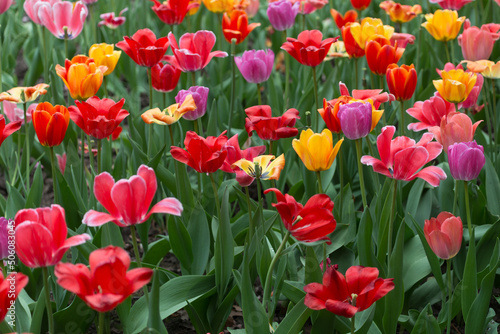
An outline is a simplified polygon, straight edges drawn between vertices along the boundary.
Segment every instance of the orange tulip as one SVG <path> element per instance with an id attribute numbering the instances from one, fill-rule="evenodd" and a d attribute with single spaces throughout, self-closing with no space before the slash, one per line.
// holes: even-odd
<path id="1" fill-rule="evenodd" d="M 404 50 L 405 49 L 397 47 L 397 41 L 394 46 L 391 46 L 390 40 L 381 37 L 368 42 L 365 49 L 366 56 L 367 62 L 369 67 L 372 72 L 378 75 L 385 75 L 387 69 L 390 64 L 397 63 L 403 54 Z"/>
<path id="2" fill-rule="evenodd" d="M 342 29 L 343 26 L 350 22 L 356 22 L 358 16 L 357 12 L 353 10 L 349 10 L 343 15 L 334 9 L 330 9 L 330 13 L 339 29 Z"/>
<path id="3" fill-rule="evenodd" d="M 65 67 L 56 64 L 56 70 L 57 74 L 64 82 L 69 91 L 72 98 L 75 99 L 83 100 L 95 95 L 99 89 L 103 81 L 103 77 L 108 68 L 105 66 L 98 66 L 93 59 L 83 55 L 76 55 L 71 61 L 66 58 Z"/>
<path id="4" fill-rule="evenodd" d="M 260 25 L 260 23 L 256 23 L 248 24 L 248 17 L 245 11 L 241 10 L 233 10 L 230 14 L 224 13 L 222 24 L 223 33 L 226 40 L 231 44 L 232 38 L 236 39 L 236 44 L 241 43 L 248 35 L 251 31 Z"/>
<path id="5" fill-rule="evenodd" d="M 32 116 L 32 119 L 35 130 L 40 143 L 44 146 L 48 146 L 50 147 L 60 145 L 63 140 L 70 121 L 70 115 L 68 110 L 65 106 L 59 105 L 54 106 L 48 102 L 43 102 L 38 104 Z"/>
<path id="6" fill-rule="evenodd" d="M 386 77 L 390 93 L 393 94 L 398 101 L 403 101 L 411 99 L 416 87 L 417 81 L 417 73 L 413 65 L 401 65 L 400 67 L 396 64 L 392 64 L 387 67 Z"/>
<path id="7" fill-rule="evenodd" d="M 410 21 L 418 15 L 422 13 L 422 9 L 420 5 L 408 6 L 410 5 L 402 5 L 393 1 L 384 1 L 380 4 L 380 8 L 384 10 L 389 16 L 392 21 L 398 23 L 404 23 Z"/>

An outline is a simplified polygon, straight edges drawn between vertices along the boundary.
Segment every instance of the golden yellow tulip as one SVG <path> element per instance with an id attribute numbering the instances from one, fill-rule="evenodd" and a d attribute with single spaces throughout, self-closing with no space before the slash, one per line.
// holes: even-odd
<path id="1" fill-rule="evenodd" d="M 330 168 L 337 154 L 344 139 L 340 139 L 334 147 L 331 130 L 325 129 L 320 133 L 314 133 L 310 128 L 301 132 L 300 139 L 294 139 L 292 144 L 294 149 L 308 170 L 317 172 L 327 170 Z"/>
<path id="2" fill-rule="evenodd" d="M 233 8 L 234 4 L 234 0 L 203 0 L 204 5 L 206 6 L 209 11 L 216 13 L 230 12 Z"/>
<path id="3" fill-rule="evenodd" d="M 105 77 L 113 72 L 120 57 L 121 51 L 114 51 L 114 45 L 112 44 L 100 43 L 102 44 L 95 44 L 90 47 L 89 53 L 89 57 L 94 59 L 97 66 L 105 66 L 108 68 L 104 75 Z"/>
<path id="4" fill-rule="evenodd" d="M 387 25 L 383 25 L 382 19 L 376 18 L 367 17 L 362 20 L 361 24 L 357 22 L 350 24 L 350 31 L 354 39 L 360 48 L 364 50 L 366 43 L 371 40 L 376 36 L 382 36 L 390 40 L 394 32 L 394 28 Z"/>
<path id="5" fill-rule="evenodd" d="M 457 11 L 447 10 L 437 10 L 434 14 L 430 13 L 425 15 L 427 22 L 423 23 L 422 25 L 436 40 L 446 42 L 452 40 L 456 38 L 464 21 L 465 21 L 465 17 L 458 17 Z"/>
<path id="6" fill-rule="evenodd" d="M 475 84 L 478 76 L 474 73 L 467 73 L 460 69 L 454 69 L 456 70 L 444 71 L 441 72 L 442 80 L 434 80 L 433 83 L 436 89 L 442 97 L 446 100 L 451 103 L 458 103 L 462 102 L 467 98 Z"/>
<path id="7" fill-rule="evenodd" d="M 273 179 L 275 180 L 279 179 L 280 174 L 285 164 L 284 153 L 277 158 L 275 160 L 275 156 L 271 155 L 263 155 L 255 157 L 252 162 L 245 159 L 241 159 L 235 162 L 231 167 L 238 167 L 251 177 L 255 178 L 258 177 L 262 180 L 269 180 Z M 256 168 L 260 168 L 257 172 Z M 274 159 L 274 161 L 270 161 Z"/>

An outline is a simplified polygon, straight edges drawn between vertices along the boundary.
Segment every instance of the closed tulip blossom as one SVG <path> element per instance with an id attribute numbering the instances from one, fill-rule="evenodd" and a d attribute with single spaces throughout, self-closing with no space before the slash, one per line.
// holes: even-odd
<path id="1" fill-rule="evenodd" d="M 234 60 L 243 77 L 244 77 L 246 81 L 256 84 L 264 82 L 268 80 L 270 76 L 273 69 L 275 56 L 272 50 L 250 50 L 244 52 L 242 56 L 236 56 Z"/>
<path id="2" fill-rule="evenodd" d="M 175 101 L 180 104 L 183 104 L 184 100 L 190 95 L 192 96 L 196 105 L 196 109 L 189 111 L 183 115 L 183 118 L 189 120 L 195 120 L 201 117 L 206 113 L 207 107 L 207 101 L 209 92 L 209 88 L 202 86 L 193 86 L 186 90 L 180 90 L 176 96 Z"/>
<path id="3" fill-rule="evenodd" d="M 81 32 L 87 16 L 88 14 L 88 10 L 85 4 L 80 1 L 75 3 L 68 1 L 51 1 L 49 2 L 44 2 L 39 6 L 37 11 L 40 23 L 48 29 L 56 38 L 72 40 L 78 36 Z"/>
<path id="4" fill-rule="evenodd" d="M 151 215 L 157 213 L 172 214 L 170 215 L 180 216 L 183 210 L 182 204 L 177 199 L 172 197 L 163 199 L 157 203 L 150 209 L 151 204 L 156 193 L 157 187 L 156 175 L 153 169 L 142 164 L 138 169 L 137 174 L 128 179 L 122 179 L 115 183 L 113 178 L 108 172 L 103 172 L 95 177 L 94 186 L 94 194 L 97 200 L 108 212 L 108 213 L 91 210 L 86 213 L 83 218 L 83 223 L 89 226 L 100 226 L 109 222 L 113 222 L 120 227 L 123 227 L 140 224 L 148 220 Z"/>
<path id="5" fill-rule="evenodd" d="M 125 36 L 123 41 L 118 42 L 116 46 L 121 49 L 136 63 L 141 66 L 148 67 L 152 67 L 160 61 L 166 52 L 169 46 L 169 41 L 167 37 L 164 37 L 157 39 L 155 34 L 150 29 L 140 29 L 131 37 Z"/>
<path id="6" fill-rule="evenodd" d="M 393 22 L 399 23 L 403 23 L 408 22 L 415 18 L 417 15 L 422 13 L 422 9 L 420 5 L 416 5 L 412 6 L 408 5 L 403 5 L 399 3 L 395 3 L 394 1 L 384 1 L 379 5 L 381 9 L 383 9 Z"/>
<path id="7" fill-rule="evenodd" d="M 365 52 L 368 65 L 370 69 L 374 74 L 381 75 L 385 75 L 388 67 L 392 64 L 396 64 L 400 59 L 404 52 L 403 48 L 398 47 L 397 43 L 393 47 L 389 39 L 383 38 L 377 38 L 366 43 Z"/>
<path id="8" fill-rule="evenodd" d="M 283 194 L 275 188 L 264 190 L 264 194 L 271 192 L 275 194 L 277 202 L 272 204 L 277 210 L 285 227 L 291 234 L 294 238 L 301 242 L 310 243 L 318 241 L 326 241 L 327 245 L 332 243 L 328 235 L 334 231 L 336 227 L 336 221 L 332 213 L 334 204 L 328 195 L 324 194 L 318 194 L 311 197 L 304 206 L 296 201 L 294 197 L 288 194 Z"/>
<path id="9" fill-rule="evenodd" d="M 227 12 L 232 10 L 235 2 L 235 0 L 203 0 L 203 3 L 208 10 L 215 13 L 220 13 Z"/>
<path id="10" fill-rule="evenodd" d="M 339 107 L 338 116 L 342 131 L 347 138 L 351 140 L 354 140 L 366 137 L 371 130 L 372 124 L 372 105 L 368 102 L 363 103 L 361 102 L 353 102 L 351 103 L 344 104 Z"/>
<path id="11" fill-rule="evenodd" d="M 31 268 L 35 268 L 52 266 L 61 261 L 63 256 L 69 248 L 83 244 L 91 237 L 87 234 L 76 235 L 67 239 L 67 228 L 64 208 L 54 203 L 51 207 L 47 207 L 32 209 L 25 209 L 18 211 L 15 217 L 16 253 L 21 262 L 25 265 Z"/>
<path id="12" fill-rule="evenodd" d="M 339 29 L 341 29 L 348 23 L 356 22 L 358 15 L 356 11 L 354 10 L 349 10 L 343 15 L 334 9 L 330 9 L 330 13 L 336 24 Z"/>
<path id="13" fill-rule="evenodd" d="M 128 12 L 128 8 L 125 8 L 119 13 L 117 17 L 114 12 L 110 12 L 101 14 L 100 17 L 101 21 L 98 23 L 98 27 L 105 26 L 111 29 L 116 29 L 120 26 L 124 24 L 126 20 L 126 17 L 122 16 L 127 10 Z"/>
<path id="14" fill-rule="evenodd" d="M 164 56 L 164 60 L 184 72 L 191 72 L 200 70 L 206 67 L 213 57 L 227 57 L 227 53 L 222 51 L 212 51 L 216 41 L 215 33 L 206 30 L 202 30 L 195 33 L 187 33 L 181 36 L 178 43 L 172 32 L 168 33 L 168 38 L 173 51 L 173 56 L 168 55 Z"/>
<path id="15" fill-rule="evenodd" d="M 6 317 L 9 310 L 14 304 L 22 289 L 27 285 L 29 280 L 27 276 L 21 273 L 12 273 L 4 278 L 4 274 L 0 270 L 0 322 L 3 322 Z"/>
<path id="16" fill-rule="evenodd" d="M 224 13 L 222 20 L 222 26 L 223 34 L 227 42 L 231 43 L 234 38 L 236 42 L 234 43 L 239 44 L 245 40 L 249 33 L 260 25 L 260 23 L 256 23 L 248 24 L 248 17 L 245 11 L 241 10 L 234 10 L 229 13 Z"/>
<path id="17" fill-rule="evenodd" d="M 33 124 L 36 134 L 41 145 L 51 147 L 60 145 L 64 139 L 68 126 L 69 126 L 70 114 L 68 110 L 65 106 L 59 105 L 54 106 L 48 102 L 44 102 L 38 104 L 32 116 Z"/>
<path id="18" fill-rule="evenodd" d="M 54 273 L 57 278 L 57 283 L 64 289 L 76 294 L 80 298 L 91 308 L 99 312 L 106 312 L 110 311 L 127 299 L 132 294 L 150 282 L 151 278 L 153 274 L 153 270 L 148 268 L 137 268 L 129 270 L 131 260 L 127 252 L 121 248 L 116 246 L 107 246 L 106 248 L 98 249 L 94 251 L 90 254 L 89 261 L 90 268 L 83 264 L 59 263 L 56 265 Z"/>
<path id="19" fill-rule="evenodd" d="M 469 95 L 476 84 L 477 76 L 475 73 L 467 73 L 460 69 L 455 70 L 445 71 L 441 72 L 442 80 L 433 80 L 433 83 L 436 89 L 443 98 L 452 103 L 459 103 L 465 101 Z"/>
<path id="20" fill-rule="evenodd" d="M 76 100 L 82 100 L 90 97 L 96 95 L 103 81 L 104 74 L 107 70 L 107 66 L 98 66 L 93 59 L 82 55 L 74 56 L 71 61 L 67 59 L 65 61 L 65 66 L 63 67 L 58 64 L 56 66 L 56 73 L 64 82 L 72 98 Z"/>
<path id="21" fill-rule="evenodd" d="M 391 94 L 393 94 L 398 101 L 403 101 L 410 100 L 412 97 L 416 88 L 417 80 L 417 73 L 413 65 L 405 65 L 397 66 L 396 64 L 392 64 L 388 66 L 386 73 L 386 78 L 389 90 Z"/>
<path id="22" fill-rule="evenodd" d="M 430 166 L 420 169 L 425 165 L 436 158 L 442 152 L 442 145 L 436 142 L 432 142 L 433 137 L 432 133 L 426 133 L 422 136 L 421 140 L 417 143 L 412 139 L 402 136 L 392 139 L 396 130 L 394 126 L 387 126 L 382 129 L 381 133 L 377 138 L 377 146 L 381 160 L 366 155 L 361 158 L 361 163 L 373 167 L 374 172 L 379 173 L 396 180 L 410 181 L 418 177 L 424 180 L 434 187 L 438 186 L 441 180 L 446 179 L 446 174 L 442 169 L 436 166 Z"/>
<path id="23" fill-rule="evenodd" d="M 252 131 L 255 131 L 261 140 L 277 140 L 281 138 L 288 138 L 296 136 L 298 133 L 298 129 L 294 127 L 297 119 L 300 119 L 298 110 L 292 109 L 287 110 L 282 116 L 276 117 L 272 117 L 272 111 L 270 106 L 264 105 L 259 106 L 255 106 L 245 109 L 247 117 L 245 120 L 245 128 L 250 137 L 252 135 Z"/>
<path id="24" fill-rule="evenodd" d="M 0 261 L 4 259 L 7 259 L 9 254 L 9 242 L 8 244 L 9 236 L 9 231 L 14 228 L 15 225 L 13 220 L 4 218 L 5 217 L 0 217 Z"/>
<path id="25" fill-rule="evenodd" d="M 434 3 L 438 4 L 441 8 L 451 10 L 459 10 L 465 5 L 475 0 L 429 0 L 430 3 Z"/>
<path id="26" fill-rule="evenodd" d="M 322 41 L 323 34 L 318 30 L 305 30 L 299 34 L 297 39 L 288 37 L 286 42 L 284 43 L 281 48 L 290 54 L 296 60 L 303 65 L 314 67 L 319 65 L 325 58 L 331 46 L 339 37 L 323 39 Z"/>
<path id="27" fill-rule="evenodd" d="M 16 87 L 12 88 L 5 92 L 0 93 L 0 102 L 5 101 L 16 103 L 23 103 L 32 102 L 36 100 L 40 95 L 44 95 L 47 93 L 47 89 L 50 85 L 43 83 L 30 87 Z"/>
<path id="28" fill-rule="evenodd" d="M 463 33 L 458 36 L 458 44 L 461 46 L 464 59 L 473 61 L 489 59 L 493 50 L 494 42 L 500 38 L 500 24 L 486 24 L 479 28 L 471 25 L 470 21 L 467 19 L 464 25 Z"/>
<path id="29" fill-rule="evenodd" d="M 292 143 L 293 148 L 308 170 L 317 172 L 327 170 L 329 170 L 335 159 L 340 149 L 340 147 L 344 139 L 339 140 L 334 146 L 331 130 L 325 129 L 320 133 L 315 133 L 310 129 L 306 129 L 308 130 L 302 131 L 299 139 L 294 139 Z"/>
<path id="30" fill-rule="evenodd" d="M 484 147 L 479 145 L 474 141 L 468 142 L 461 142 L 453 144 L 448 147 L 448 158 L 451 176 L 456 180 L 470 181 L 477 178 L 485 164 Z"/>
<path id="31" fill-rule="evenodd" d="M 267 14 L 270 22 L 274 29 L 280 31 L 284 31 L 289 29 L 293 27 L 297 15 L 299 10 L 300 3 L 297 2 L 293 3 L 287 0 L 278 0 L 280 1 L 270 2 L 267 10 Z"/>
<path id="32" fill-rule="evenodd" d="M 448 212 L 441 212 L 436 218 L 432 218 L 428 220 L 425 220 L 424 231 L 425 239 L 435 254 L 442 259 L 448 260 L 456 256 L 460 250 L 462 242 L 463 232 L 463 225 L 460 217 L 456 217 L 452 214 Z"/>
<path id="33" fill-rule="evenodd" d="M 13 3 L 13 0 L 5 0 L 1 2 L 0 3 L 0 14 L 2 14 L 8 10 Z"/>
<path id="34" fill-rule="evenodd" d="M 353 8 L 359 11 L 361 11 L 365 9 L 370 5 L 371 1 L 372 0 L 352 0 L 350 1 Z"/>
<path id="35" fill-rule="evenodd" d="M 121 51 L 114 51 L 114 45 L 112 44 L 100 43 L 102 44 L 96 44 L 92 45 L 89 51 L 89 57 L 93 59 L 97 66 L 104 66 L 108 68 L 103 75 L 106 76 L 113 72 L 120 57 Z"/>
<path id="36" fill-rule="evenodd" d="M 70 106 L 69 109 L 70 116 L 73 121 L 80 128 L 88 135 L 97 139 L 103 139 L 109 137 L 126 117 L 130 114 L 130 113 L 122 108 L 125 102 L 123 98 L 118 102 L 105 98 L 101 100 L 98 96 L 94 96 L 84 101 L 75 101 L 76 106 Z"/>
<path id="37" fill-rule="evenodd" d="M 11 135 L 13 133 L 17 131 L 21 128 L 22 122 L 23 121 L 18 121 L 10 122 L 10 123 L 6 125 L 5 119 L 3 115 L 0 115 L 0 146 L 1 146 L 5 139 Z"/>
<path id="38" fill-rule="evenodd" d="M 415 102 L 414 106 L 405 111 L 412 117 L 419 121 L 419 122 L 408 124 L 408 130 L 419 131 L 426 130 L 434 126 L 440 126 L 442 118 L 455 111 L 455 105 L 445 100 L 437 94 L 436 94 L 428 100 Z"/>
<path id="39" fill-rule="evenodd" d="M 154 2 L 153 10 L 160 20 L 166 24 L 171 25 L 177 25 L 181 24 L 190 9 L 200 6 L 198 3 L 191 3 L 190 0 L 167 0 L 162 3 L 157 0 L 150 0 Z"/>
<path id="40" fill-rule="evenodd" d="M 151 71 L 152 81 L 152 85 L 155 90 L 164 93 L 168 92 L 173 91 L 176 87 L 180 78 L 182 71 L 171 65 L 160 62 L 152 67 Z"/>
<path id="41" fill-rule="evenodd" d="M 342 40 L 343 40 L 346 52 L 348 53 L 349 57 L 354 58 L 360 58 L 364 56 L 365 55 L 364 44 L 362 48 L 354 38 L 351 29 L 353 27 L 353 23 L 352 23 L 347 22 L 341 29 Z"/>
<path id="42" fill-rule="evenodd" d="M 394 289 L 394 284 L 392 278 L 387 279 L 379 278 L 379 270 L 375 268 L 359 266 L 353 266 L 346 270 L 345 278 L 337 269 L 337 266 L 329 266 L 324 273 L 322 284 L 314 282 L 309 284 L 304 287 L 306 294 L 304 304 L 308 307 L 314 310 L 321 310 L 325 309 L 337 315 L 348 318 L 352 318 L 358 312 L 368 309 L 371 305 Z"/>
<path id="43" fill-rule="evenodd" d="M 177 103 L 171 105 L 162 111 L 158 108 L 148 110 L 141 115 L 141 117 L 145 123 L 150 124 L 155 123 L 161 125 L 170 125 L 176 122 L 187 112 L 192 111 L 196 109 L 196 105 L 192 96 L 193 95 L 188 95 L 184 100 L 182 104 Z"/>
<path id="44" fill-rule="evenodd" d="M 251 161 L 243 158 L 233 163 L 230 167 L 238 167 L 253 179 L 258 178 L 261 180 L 278 180 L 281 172 L 285 165 L 285 161 L 284 154 L 282 154 L 276 158 L 274 155 L 263 155 L 255 157 Z"/>
<path id="45" fill-rule="evenodd" d="M 437 10 L 434 14 L 430 13 L 425 15 L 426 22 L 421 25 L 431 34 L 433 38 L 439 41 L 446 42 L 450 40 L 454 40 L 457 36 L 464 21 L 465 21 L 465 17 L 458 17 L 458 13 L 455 11 L 449 10 Z"/>

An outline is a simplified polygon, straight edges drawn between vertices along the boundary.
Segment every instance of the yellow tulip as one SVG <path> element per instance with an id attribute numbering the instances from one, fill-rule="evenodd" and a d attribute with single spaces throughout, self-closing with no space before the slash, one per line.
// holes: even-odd
<path id="1" fill-rule="evenodd" d="M 361 23 L 355 22 L 350 25 L 350 31 L 354 39 L 360 48 L 364 50 L 366 43 L 371 40 L 376 36 L 382 36 L 390 40 L 394 32 L 394 28 L 387 25 L 383 25 L 382 19 L 376 18 L 367 17 L 362 20 Z"/>
<path id="2" fill-rule="evenodd" d="M 204 5 L 206 6 L 209 11 L 216 13 L 230 12 L 233 8 L 234 4 L 234 0 L 203 0 Z"/>
<path id="3" fill-rule="evenodd" d="M 475 84 L 478 76 L 474 73 L 467 73 L 460 69 L 456 70 L 444 71 L 441 72 L 442 80 L 434 80 L 433 83 L 436 89 L 442 97 L 446 100 L 451 103 L 458 103 L 462 102 L 467 98 Z"/>
<path id="4" fill-rule="evenodd" d="M 468 70 L 477 73 L 481 73 L 485 77 L 491 79 L 500 79 L 500 61 L 496 63 L 492 61 L 486 60 L 480 60 L 476 61 L 462 61 L 467 64 Z"/>
<path id="5" fill-rule="evenodd" d="M 189 4 L 195 3 L 199 5 L 197 6 L 192 8 L 188 11 L 188 15 L 190 16 L 195 14 L 197 13 L 199 9 L 201 4 L 201 0 L 190 0 Z"/>
<path id="6" fill-rule="evenodd" d="M 235 162 L 231 167 L 238 167 L 250 176 L 254 178 L 258 177 L 262 180 L 269 180 L 273 179 L 275 180 L 279 179 L 280 174 L 285 164 L 284 153 L 277 158 L 275 160 L 275 156 L 271 155 L 263 155 L 256 157 L 251 161 L 245 159 L 241 159 Z M 256 168 L 260 168 L 257 172 Z M 274 159 L 274 161 L 270 161 Z"/>
<path id="7" fill-rule="evenodd" d="M 95 44 L 90 47 L 89 53 L 89 57 L 94 59 L 97 66 L 105 66 L 108 68 L 104 75 L 105 77 L 113 72 L 120 57 L 121 51 L 114 51 L 114 45 L 112 44 L 100 43 L 102 44 Z"/>
<path id="8" fill-rule="evenodd" d="M 42 83 L 31 87 L 16 87 L 11 89 L 6 92 L 0 93 L 0 102 L 4 101 L 8 101 L 16 103 L 21 103 L 32 102 L 36 100 L 40 95 L 45 95 L 47 92 L 46 88 L 50 87 L 48 84 Z"/>
<path id="9" fill-rule="evenodd" d="M 426 14 L 425 17 L 427 21 L 421 25 L 437 40 L 445 42 L 452 40 L 456 38 L 464 21 L 465 21 L 465 17 L 458 17 L 457 11 L 447 10 L 438 10 L 433 14 Z"/>
<path id="10" fill-rule="evenodd" d="M 145 123 L 150 124 L 154 123 L 162 125 L 170 125 L 178 121 L 184 114 L 197 108 L 194 100 L 191 94 L 187 95 L 182 105 L 178 104 L 174 104 L 162 111 L 158 108 L 148 110 L 141 115 L 141 117 Z"/>
<path id="11" fill-rule="evenodd" d="M 302 131 L 300 135 L 300 139 L 294 139 L 292 144 L 294 149 L 308 170 L 317 172 L 327 170 L 330 168 L 337 154 L 344 139 L 340 139 L 334 147 L 331 130 L 325 129 L 320 133 L 315 133 L 310 129 L 307 130 Z"/>

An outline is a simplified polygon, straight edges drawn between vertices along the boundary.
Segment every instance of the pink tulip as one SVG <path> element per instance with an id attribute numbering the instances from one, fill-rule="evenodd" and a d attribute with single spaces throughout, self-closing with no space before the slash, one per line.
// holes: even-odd
<path id="1" fill-rule="evenodd" d="M 451 112 L 455 112 L 455 104 L 445 101 L 438 93 L 434 93 L 436 94 L 428 100 L 415 102 L 414 106 L 406 111 L 409 115 L 420 121 L 416 123 L 412 123 L 407 126 L 409 130 L 417 131 L 426 130 L 430 127 L 434 126 L 438 126 L 441 124 L 441 120 L 443 116 L 447 116 Z"/>
<path id="2" fill-rule="evenodd" d="M 450 259 L 457 255 L 460 249 L 463 235 L 463 225 L 460 217 L 456 217 L 448 212 L 441 212 L 436 218 L 432 218 L 429 220 L 425 220 L 424 229 L 425 237 L 429 245 L 435 254 L 439 257 L 446 260 Z"/>
<path id="3" fill-rule="evenodd" d="M 76 38 L 83 29 L 83 25 L 88 14 L 87 7 L 80 0 L 75 3 L 67 1 L 61 1 L 50 4 L 52 3 L 45 2 L 40 5 L 38 9 L 38 16 L 42 25 L 44 25 L 56 38 L 63 39 L 67 38 L 69 40 Z"/>
<path id="4" fill-rule="evenodd" d="M 175 98 L 176 103 L 182 104 L 188 95 L 192 95 L 196 105 L 196 110 L 189 111 L 182 116 L 184 119 L 191 120 L 195 120 L 201 117 L 206 113 L 208 96 L 209 92 L 209 88 L 202 86 L 193 86 L 186 90 L 180 90 L 177 94 Z"/>
<path id="5" fill-rule="evenodd" d="M 439 126 L 433 126 L 428 128 L 429 131 L 434 134 L 436 141 L 443 145 L 443 149 L 447 152 L 450 145 L 459 142 L 467 142 L 472 141 L 477 127 L 482 121 L 482 120 L 472 124 L 470 117 L 463 113 L 451 112 L 447 116 L 443 116 Z"/>
<path id="6" fill-rule="evenodd" d="M 473 61 L 480 60 L 489 59 L 493 50 L 494 42 L 500 38 L 500 34 L 498 32 L 500 29 L 500 24 L 488 24 L 484 25 L 480 28 L 471 25 L 470 21 L 467 19 L 464 24 L 464 29 L 462 34 L 458 38 L 458 42 L 462 49 L 462 53 L 465 60 L 469 60 Z"/>
<path id="7" fill-rule="evenodd" d="M 404 48 L 409 44 L 414 44 L 416 36 L 406 33 L 393 33 L 393 34 L 390 39 L 391 45 L 394 47 L 397 41 L 397 47 Z"/>
<path id="8" fill-rule="evenodd" d="M 101 20 L 103 20 L 98 23 L 98 27 L 105 26 L 111 29 L 115 29 L 119 27 L 121 25 L 125 23 L 126 19 L 123 15 L 127 10 L 128 12 L 128 8 L 124 8 L 118 15 L 119 16 L 115 16 L 115 13 L 113 12 L 104 13 L 100 15 Z"/>
<path id="9" fill-rule="evenodd" d="M 273 69 L 274 62 L 275 56 L 272 50 L 249 50 L 244 52 L 242 56 L 236 56 L 234 60 L 237 66 L 245 80 L 251 83 L 255 83 L 255 84 L 264 82 L 268 80 L 270 76 Z"/>
<path id="10" fill-rule="evenodd" d="M 62 174 L 64 175 L 66 165 L 67 161 L 67 154 L 65 153 L 61 154 L 63 155 L 56 154 L 56 156 L 59 168 Z"/>
<path id="11" fill-rule="evenodd" d="M 1 1 L 0 2 L 0 14 L 2 14 L 8 10 L 13 3 L 13 0 L 3 0 Z"/>
<path id="12" fill-rule="evenodd" d="M 17 107 L 17 104 L 7 101 L 3 101 L 3 105 L 2 108 L 3 112 L 9 121 L 12 122 L 22 121 L 22 124 L 24 124 L 24 112 L 22 108 Z M 36 108 L 37 104 L 35 103 L 29 106 L 26 113 L 27 123 L 31 122 L 32 114 L 32 113 Z"/>
<path id="13" fill-rule="evenodd" d="M 55 2 L 59 2 L 62 0 L 25 0 L 23 7 L 25 11 L 28 16 L 35 24 L 42 25 L 38 14 L 38 10 L 42 4 L 48 4 L 52 6 Z"/>
<path id="14" fill-rule="evenodd" d="M 156 176 L 153 169 L 142 164 L 138 170 L 137 174 L 128 179 L 122 179 L 115 183 L 114 179 L 109 173 L 105 172 L 96 176 L 94 184 L 94 193 L 96 198 L 109 213 L 99 212 L 92 210 L 88 211 L 84 216 L 83 223 L 89 226 L 100 226 L 111 221 L 121 227 L 144 223 L 153 213 L 165 213 L 180 216 L 183 210 L 182 204 L 175 198 L 166 198 L 157 203 L 149 210 L 150 205 L 155 195 L 157 188 Z"/>
<path id="15" fill-rule="evenodd" d="M 429 0 L 429 2 L 434 3 L 436 3 L 444 9 L 456 10 L 460 10 L 463 6 L 473 1 L 474 0 Z"/>

